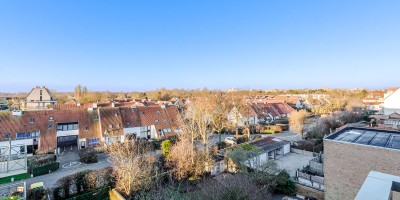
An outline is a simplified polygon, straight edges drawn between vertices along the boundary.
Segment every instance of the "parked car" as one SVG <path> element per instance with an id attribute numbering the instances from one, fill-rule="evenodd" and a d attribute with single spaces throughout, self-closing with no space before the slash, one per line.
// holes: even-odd
<path id="1" fill-rule="evenodd" d="M 35 182 L 37 183 L 32 183 L 30 186 L 31 191 L 33 189 L 40 188 L 44 188 L 44 183 L 42 182 Z"/>
<path id="2" fill-rule="evenodd" d="M 225 137 L 225 141 L 224 139 L 225 143 L 232 145 L 236 145 L 237 143 L 237 142 L 236 138 L 232 137 L 227 137 L 226 139 Z"/>

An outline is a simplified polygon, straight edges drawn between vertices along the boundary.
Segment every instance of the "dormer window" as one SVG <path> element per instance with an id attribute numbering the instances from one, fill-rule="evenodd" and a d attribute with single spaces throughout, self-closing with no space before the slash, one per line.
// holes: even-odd
<path id="1" fill-rule="evenodd" d="M 111 125 L 109 125 L 109 128 L 113 128 L 113 126 Z"/>
<path id="2" fill-rule="evenodd" d="M 34 123 L 34 118 L 30 118 L 30 123 Z"/>
<path id="3" fill-rule="evenodd" d="M 170 122 L 173 123 L 173 119 L 170 119 Z"/>
<path id="4" fill-rule="evenodd" d="M 130 123 L 127 123 L 126 126 L 128 128 L 130 128 Z"/>
<path id="5" fill-rule="evenodd" d="M 159 111 L 156 112 L 158 113 L 156 114 L 161 115 L 161 112 Z"/>
<path id="6" fill-rule="evenodd" d="M 145 112 L 140 113 L 143 115 L 145 115 Z"/>
<path id="7" fill-rule="evenodd" d="M 158 124 L 158 120 L 155 120 L 155 124 Z"/>
<path id="8" fill-rule="evenodd" d="M 5 139 L 9 139 L 9 134 L 5 134 L 4 137 Z"/>
<path id="9" fill-rule="evenodd" d="M 99 120 L 97 119 L 99 118 L 96 114 L 94 118 L 95 120 Z"/>
<path id="10" fill-rule="evenodd" d="M 52 124 L 48 124 L 48 129 L 51 129 L 52 128 Z"/>
<path id="11" fill-rule="evenodd" d="M 165 120 L 164 118 L 164 124 L 168 123 L 167 122 L 166 118 Z"/>
<path id="12" fill-rule="evenodd" d="M 119 114 L 115 113 L 115 117 L 119 116 L 117 115 Z"/>

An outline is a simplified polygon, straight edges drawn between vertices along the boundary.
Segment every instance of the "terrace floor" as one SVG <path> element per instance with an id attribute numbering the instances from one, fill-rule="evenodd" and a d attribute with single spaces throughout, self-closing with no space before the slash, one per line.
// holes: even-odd
<path id="1" fill-rule="evenodd" d="M 305 154 L 291 152 L 283 156 L 276 160 L 276 162 L 278 165 L 280 169 L 286 169 L 292 178 L 293 176 L 294 178 L 297 169 L 301 169 L 309 164 L 309 161 L 313 159 L 313 156 Z"/>

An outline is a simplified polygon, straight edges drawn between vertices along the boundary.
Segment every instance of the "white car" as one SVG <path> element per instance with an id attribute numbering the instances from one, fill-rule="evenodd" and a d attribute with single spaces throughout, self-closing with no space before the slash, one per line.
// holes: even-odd
<path id="1" fill-rule="evenodd" d="M 225 137 L 225 141 L 224 139 L 225 143 L 232 145 L 236 145 L 237 143 L 237 142 L 236 138 L 232 137 L 227 137 L 226 139 Z"/>

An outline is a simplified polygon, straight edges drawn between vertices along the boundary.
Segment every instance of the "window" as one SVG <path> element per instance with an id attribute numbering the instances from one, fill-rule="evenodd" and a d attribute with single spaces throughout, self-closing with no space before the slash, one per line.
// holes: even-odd
<path id="1" fill-rule="evenodd" d="M 143 115 L 145 115 L 145 112 L 140 113 Z"/>
<path id="2" fill-rule="evenodd" d="M 128 122 L 126 125 L 127 128 L 130 128 L 130 124 Z"/>
<path id="3" fill-rule="evenodd" d="M 117 115 L 119 114 L 115 113 L 115 117 L 119 116 Z"/>
<path id="4" fill-rule="evenodd" d="M 26 139 L 35 138 L 39 137 L 39 132 L 29 132 L 25 133 L 18 133 L 17 132 L 16 137 L 17 141 L 19 139 Z"/>
<path id="5" fill-rule="evenodd" d="M 30 123 L 34 123 L 34 118 L 30 118 Z"/>
<path id="6" fill-rule="evenodd" d="M 48 129 L 51 129 L 53 127 L 52 124 L 48 124 Z"/>
<path id="7" fill-rule="evenodd" d="M 120 128 L 120 124 L 117 124 L 117 128 Z"/>
<path id="8" fill-rule="evenodd" d="M 111 125 L 109 125 L 109 128 L 113 128 L 113 126 Z"/>
<path id="9" fill-rule="evenodd" d="M 158 120 L 155 120 L 155 124 L 158 124 Z"/>
<path id="10" fill-rule="evenodd" d="M 9 134 L 5 134 L 4 137 L 5 139 L 9 139 Z"/>
<path id="11" fill-rule="evenodd" d="M 161 115 L 161 112 L 159 111 L 156 112 L 158 113 L 156 114 Z"/>
<path id="12" fill-rule="evenodd" d="M 170 119 L 170 122 L 173 123 L 173 119 Z"/>
<path id="13" fill-rule="evenodd" d="M 100 142 L 99 138 L 89 138 L 88 141 L 89 145 L 99 144 L 99 140 Z"/>
<path id="14" fill-rule="evenodd" d="M 89 130 L 88 126 L 86 126 L 85 129 L 87 132 Z"/>
<path id="15" fill-rule="evenodd" d="M 94 120 L 98 120 L 98 116 L 96 114 L 94 117 Z"/>
<path id="16" fill-rule="evenodd" d="M 164 118 L 164 124 L 168 123 L 167 122 L 166 118 L 165 120 Z"/>
<path id="17" fill-rule="evenodd" d="M 61 124 L 57 124 L 57 131 L 65 131 L 78 130 L 79 126 L 78 128 L 78 123 L 59 123 Z"/>
<path id="18" fill-rule="evenodd" d="M 42 90 L 40 90 L 40 95 L 42 95 Z"/>
<path id="19" fill-rule="evenodd" d="M 53 116 L 51 116 L 50 115 L 49 120 L 54 120 Z"/>

